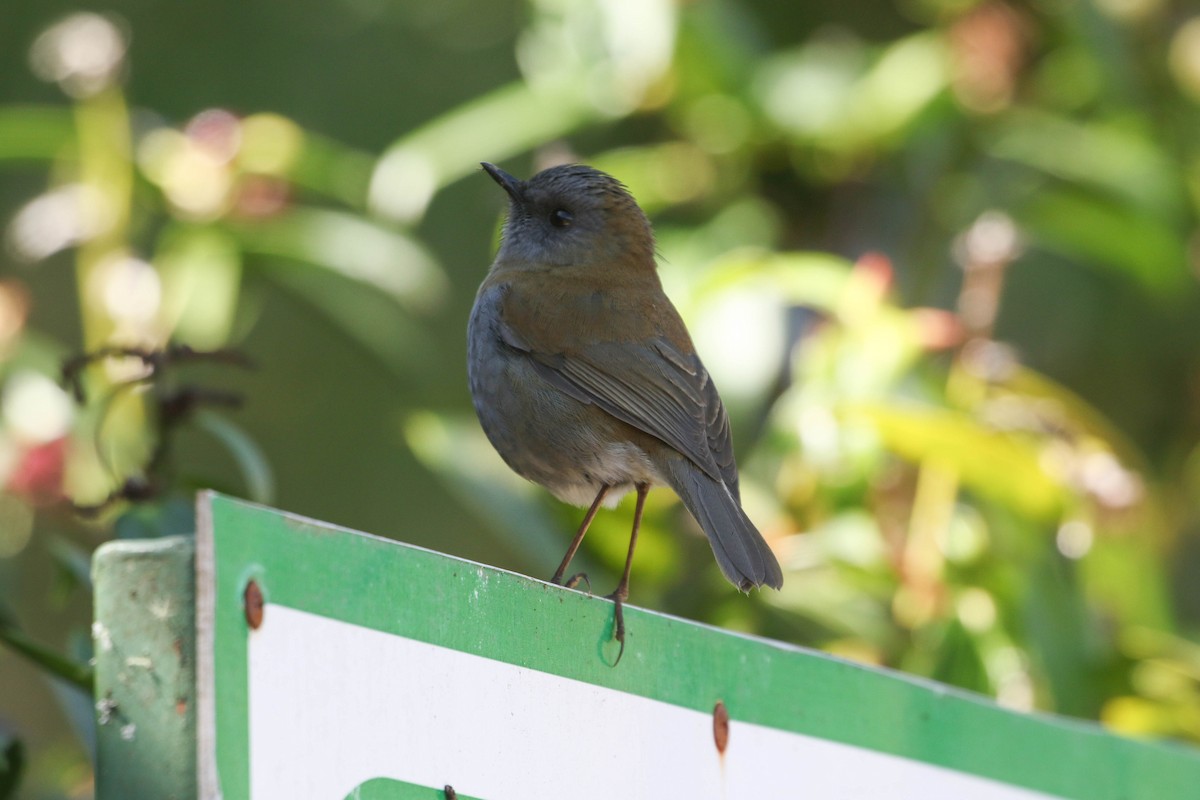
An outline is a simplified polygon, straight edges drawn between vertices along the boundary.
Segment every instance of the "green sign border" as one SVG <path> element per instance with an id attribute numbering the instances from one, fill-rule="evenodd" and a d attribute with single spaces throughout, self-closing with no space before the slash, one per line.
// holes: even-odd
<path id="1" fill-rule="evenodd" d="M 731 718 L 895 755 L 1074 800 L 1180 800 L 1200 794 L 1200 750 L 1118 737 L 1088 723 L 1005 710 L 981 697 L 889 671 L 863 666 L 792 646 L 737 634 L 632 607 L 626 608 L 627 648 L 619 665 L 613 668 L 612 603 L 519 575 L 205 492 L 198 498 L 200 529 L 197 553 L 201 699 L 200 768 L 211 789 L 217 774 L 224 800 L 249 798 L 247 671 L 247 634 L 242 595 L 250 578 L 257 580 L 267 603 L 262 625 L 271 625 L 271 603 L 707 713 L 722 699 Z"/>

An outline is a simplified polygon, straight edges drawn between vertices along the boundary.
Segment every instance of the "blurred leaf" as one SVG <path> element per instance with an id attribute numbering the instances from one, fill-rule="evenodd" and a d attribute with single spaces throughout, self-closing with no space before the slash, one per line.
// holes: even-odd
<path id="1" fill-rule="evenodd" d="M 26 635 L 9 622 L 0 620 L 0 642 L 22 655 L 47 672 L 72 684 L 90 694 L 93 686 L 93 673 L 89 666 L 74 661 L 41 645 Z"/>
<path id="2" fill-rule="evenodd" d="M 747 88 L 766 54 L 759 22 L 748 7 L 735 2 L 691 4 L 680 17 L 674 64 L 681 97 L 686 103 L 696 96 L 710 96 L 717 93 L 729 93 L 744 102 L 749 100 Z"/>
<path id="3" fill-rule="evenodd" d="M 76 544 L 62 537 L 54 536 L 49 539 L 49 551 L 56 564 L 67 573 L 80 585 L 91 590 L 91 558 L 89 554 Z"/>
<path id="4" fill-rule="evenodd" d="M 1110 535 L 1099 540 L 1081 562 L 1080 567 L 1089 595 L 1101 609 L 1116 619 L 1122 625 L 1134 625 L 1154 628 L 1165 633 L 1173 632 L 1175 627 L 1170 594 L 1157 543 L 1149 536 L 1136 534 L 1131 536 Z"/>
<path id="5" fill-rule="evenodd" d="M 25 761 L 23 744 L 14 736 L 6 733 L 0 733 L 0 800 L 15 798 Z"/>
<path id="6" fill-rule="evenodd" d="M 405 436 L 411 450 L 423 464 L 440 477 L 459 499 L 514 549 L 534 564 L 544 565 L 547 574 L 558 566 L 559 554 L 565 551 L 564 530 L 532 493 L 538 490 L 507 468 L 494 451 L 475 422 L 454 421 L 429 412 L 420 412 L 410 416 L 405 427 Z M 577 556 L 573 564 L 579 570 L 588 571 L 589 566 L 585 557 Z"/>
<path id="7" fill-rule="evenodd" d="M 771 121 L 798 138 L 813 139 L 824 137 L 833 139 L 832 132 L 844 125 L 849 97 L 869 64 L 864 44 L 851 34 L 839 32 L 825 36 L 820 36 L 796 49 L 776 56 L 761 66 L 756 87 L 760 102 Z"/>
<path id="8" fill-rule="evenodd" d="M 662 255 L 659 268 L 665 282 L 673 280 L 672 295 L 693 291 L 702 281 L 701 277 L 732 258 L 763 257 L 776 245 L 784 224 L 775 206 L 755 195 L 747 195 L 730 200 L 703 225 L 674 226 L 668 221 L 658 222 L 655 227 L 656 240 Z M 672 272 L 684 273 L 673 277 Z M 719 188 L 713 194 L 723 190 Z"/>
<path id="9" fill-rule="evenodd" d="M 1082 122 L 1034 110 L 1022 110 L 1008 114 L 996 132 L 989 149 L 997 157 L 1014 160 L 1071 183 L 1097 188 L 1166 220 L 1179 219 L 1186 199 L 1178 175 L 1178 168 L 1169 161 L 1161 147 L 1141 134 L 1109 123 L 1091 121 Z"/>
<path id="10" fill-rule="evenodd" d="M 0 160 L 49 160 L 72 154 L 69 146 L 74 144 L 74 120 L 70 109 L 62 107 L 38 106 L 10 106 L 0 106 Z"/>
<path id="11" fill-rule="evenodd" d="M 431 331 L 393 299 L 361 284 L 349 282 L 341 275 L 321 270 L 268 267 L 266 271 L 281 290 L 294 294 L 302 302 L 327 319 L 401 381 L 423 384 L 437 367 L 431 354 L 440 352 L 440 346 Z"/>
<path id="12" fill-rule="evenodd" d="M 828 567 L 798 570 L 789 564 L 783 564 L 789 577 L 780 591 L 761 595 L 764 602 L 816 623 L 829 631 L 833 638 L 849 638 L 866 641 L 883 651 L 895 646 L 900 637 L 892 621 L 885 601 L 871 595 L 844 578 L 837 570 Z"/>
<path id="13" fill-rule="evenodd" d="M 88 756 L 88 760 L 94 764 L 96 757 L 96 723 L 94 701 L 91 691 L 83 691 L 77 685 L 50 678 L 49 684 L 62 711 L 69 723 L 72 731 Z M 90 633 L 79 629 L 73 629 L 68 638 L 68 647 L 71 657 L 82 663 L 90 663 L 93 655 L 93 641 Z"/>
<path id="14" fill-rule="evenodd" d="M 208 409 L 202 409 L 195 414 L 194 421 L 197 427 L 213 436 L 220 442 L 233 457 L 241 472 L 246 488 L 248 498 L 258 503 L 268 504 L 273 500 L 275 492 L 274 476 L 267 459 L 261 449 L 245 431 L 224 417 Z"/>
<path id="15" fill-rule="evenodd" d="M 1118 696 L 1106 700 L 1099 717 L 1106 726 L 1127 736 L 1160 736 L 1171 731 L 1172 711 L 1158 703 L 1143 698 L 1130 696 Z"/>
<path id="16" fill-rule="evenodd" d="M 48 549 L 55 566 L 54 576 L 50 588 L 51 603 L 62 605 L 71 600 L 76 589 L 83 588 L 90 596 L 92 587 L 91 580 L 91 562 L 90 555 L 77 545 L 61 536 L 51 535 L 48 539 Z"/>
<path id="17" fill-rule="evenodd" d="M 1068 562 L 1051 547 L 1047 547 L 1045 558 L 1031 571 L 1029 587 L 1023 610 L 1027 641 L 1047 680 L 1056 711 L 1070 715 L 1094 718 L 1099 712 L 1099 698 L 1103 696 L 1096 682 L 1100 666 L 1096 659 L 1097 649 L 1087 608 L 1079 588 L 1073 564 Z"/>
<path id="18" fill-rule="evenodd" d="M 232 232 L 247 253 L 294 260 L 330 270 L 382 292 L 410 311 L 428 312 L 439 305 L 447 287 L 441 268 L 423 245 L 408 235 L 348 213 L 325 209 L 297 207 L 277 218 L 252 224 L 230 224 L 226 229 Z"/>
<path id="19" fill-rule="evenodd" d="M 949 79 L 949 54 L 943 37 L 938 32 L 926 31 L 901 38 L 885 47 L 876 62 L 856 87 L 850 100 L 845 132 L 851 140 L 857 139 L 864 144 L 892 139 L 947 87 Z"/>
<path id="20" fill-rule="evenodd" d="M 908 124 L 946 88 L 949 79 L 948 58 L 941 35 L 927 30 L 898 40 L 883 47 L 873 62 L 868 62 L 862 44 L 844 34 L 819 38 L 769 66 L 763 73 L 762 101 L 767 113 L 775 122 L 802 141 L 815 142 L 830 151 L 852 155 L 889 144 Z"/>
<path id="21" fill-rule="evenodd" d="M 398 221 L 413 222 L 422 216 L 429 201 L 437 190 L 477 170 L 481 161 L 501 161 L 568 134 L 583 124 L 602 115 L 579 85 L 566 74 L 553 86 L 535 87 L 523 82 L 511 83 L 456 108 L 398 139 L 381 156 L 371 180 L 371 206 L 378 213 Z"/>
<path id="22" fill-rule="evenodd" d="M 156 502 L 134 504 L 120 514 L 114 523 L 114 534 L 121 539 L 153 538 L 167 536 L 192 534 L 196 531 L 195 521 L 194 500 L 191 494 L 176 492 Z"/>
<path id="23" fill-rule="evenodd" d="M 1116 202 L 1071 189 L 1044 189 L 1015 210 L 1019 224 L 1043 246 L 1084 264 L 1098 263 L 1114 269 L 1165 299 L 1179 296 L 1191 280 L 1188 272 L 1186 244 L 1179 233 L 1158 216 L 1137 212 Z"/>
<path id="24" fill-rule="evenodd" d="M 1120 643 L 1123 651 L 1130 657 L 1135 659 L 1168 658 L 1183 664 L 1200 682 L 1200 643 L 1160 629 L 1132 625 L 1122 630 Z"/>
<path id="25" fill-rule="evenodd" d="M 696 298 L 723 293 L 734 287 L 763 288 L 772 292 L 784 303 L 810 306 L 831 311 L 836 309 L 843 296 L 850 277 L 851 263 L 846 259 L 832 254 L 817 252 L 770 253 L 756 250 L 729 253 L 712 266 L 695 288 Z"/>
<path id="26" fill-rule="evenodd" d="M 623 183 L 638 200 L 638 204 L 649 216 L 662 209 L 694 201 L 703 197 L 713 189 L 716 178 L 715 167 L 711 159 L 703 150 L 689 143 L 673 141 L 651 146 L 623 148 L 611 151 L 590 159 L 592 166 L 613 175 L 620 175 Z"/>
<path id="27" fill-rule="evenodd" d="M 933 408 L 893 408 L 877 406 L 846 406 L 841 412 L 848 421 L 860 421 L 873 427 L 888 449 L 916 463 L 930 459 L 957 472 L 962 482 L 981 495 L 1010 506 L 1028 516 L 1041 519 L 1056 519 L 1069 500 L 1065 486 L 1045 472 L 1042 463 L 1042 447 L 1029 436 L 985 428 L 967 414 Z"/>
<path id="28" fill-rule="evenodd" d="M 1077 394 L 1047 376 L 1017 364 L 1004 382 L 1005 387 L 1011 389 L 1026 399 L 1051 401 L 1060 408 L 1063 422 L 1078 429 L 1105 443 L 1123 463 L 1143 471 L 1147 466 L 1144 456 L 1125 433 L 1118 428 L 1097 409 Z"/>
<path id="29" fill-rule="evenodd" d="M 162 306 L 160 314 L 164 324 L 174 331 L 173 338 L 198 349 L 214 349 L 225 345 L 229 340 L 237 310 L 242 278 L 242 261 L 237 242 L 226 232 L 212 227 L 174 225 L 168 227 L 160 237 L 154 260 L 162 286 Z"/>
<path id="30" fill-rule="evenodd" d="M 990 694 L 993 688 L 989 679 L 986 667 L 981 656 L 974 638 L 958 619 L 952 619 L 947 623 L 937 647 L 934 664 L 929 674 L 931 678 L 956 686 L 983 693 Z"/>
<path id="31" fill-rule="evenodd" d="M 287 175 L 296 185 L 336 199 L 357 211 L 365 211 L 371 172 L 375 161 L 372 154 L 355 150 L 327 137 L 323 137 L 310 131 L 304 131 L 302 145 L 294 163 L 290 165 Z"/>

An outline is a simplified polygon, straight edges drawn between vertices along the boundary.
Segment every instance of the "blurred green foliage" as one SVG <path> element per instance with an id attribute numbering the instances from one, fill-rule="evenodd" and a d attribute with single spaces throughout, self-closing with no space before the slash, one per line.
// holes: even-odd
<path id="1" fill-rule="evenodd" d="M 480 161 L 514 159 L 518 175 L 567 159 L 588 161 L 625 181 L 656 222 L 664 284 L 684 315 L 733 415 L 746 504 L 786 566 L 784 591 L 743 597 L 724 584 L 693 524 L 667 491 L 652 494 L 633 576 L 633 602 L 935 678 L 990 695 L 1007 705 L 1095 718 L 1122 732 L 1200 740 L 1200 294 L 1200 16 L 1166 0 L 966 0 L 858 1 L 822 8 L 760 0 L 452 2 L 149 7 L 113 0 L 111 13 L 78 12 L 65 2 L 23 7 L 0 37 L 0 210 L 7 224 L 0 282 L 0 611 L 0 638 L 56 675 L 86 686 L 87 553 L 106 537 L 158 535 L 191 527 L 188 491 L 201 484 L 539 575 L 550 572 L 579 516 L 509 473 L 482 438 L 465 394 L 463 329 L 472 294 L 488 263 L 502 201 L 491 182 L 472 178 Z M 38 744 L 27 753 L 5 734 L 0 797 L 24 762 L 31 797 L 88 797 L 86 694 L 64 687 L 54 694 L 84 745 L 69 747 L 33 704 L 7 703 L 25 678 L 1 678 L 7 715 Z M 619 573 L 630 516 L 629 506 L 600 515 L 580 557 L 598 587 Z M 64 356 L 116 345 L 143 353 L 100 359 L 82 370 L 82 403 L 56 383 Z M 217 356 L 147 360 L 173 342 Z M 220 354 L 249 354 L 259 370 L 244 376 Z M 95 520 L 70 514 L 65 503 L 101 507 Z"/>

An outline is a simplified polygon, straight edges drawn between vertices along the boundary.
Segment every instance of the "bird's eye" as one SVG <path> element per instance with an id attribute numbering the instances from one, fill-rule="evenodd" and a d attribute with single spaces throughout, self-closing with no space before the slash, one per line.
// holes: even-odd
<path id="1" fill-rule="evenodd" d="M 550 219 L 551 224 L 558 228 L 565 228 L 570 226 L 573 221 L 573 215 L 568 211 L 564 209 L 558 209 L 551 214 Z"/>

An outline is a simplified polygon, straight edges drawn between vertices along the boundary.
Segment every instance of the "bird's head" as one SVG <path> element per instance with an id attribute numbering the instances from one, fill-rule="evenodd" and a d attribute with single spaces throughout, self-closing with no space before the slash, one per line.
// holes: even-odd
<path id="1" fill-rule="evenodd" d="M 654 241 L 649 221 L 628 191 L 619 181 L 605 173 L 584 165 L 566 165 L 549 168 L 523 182 L 488 162 L 482 167 L 510 196 L 510 206 L 496 263 L 534 267 L 603 267 L 610 269 L 654 270 Z"/>

